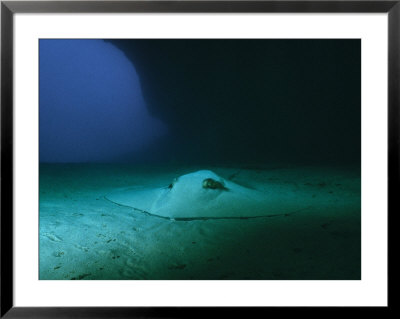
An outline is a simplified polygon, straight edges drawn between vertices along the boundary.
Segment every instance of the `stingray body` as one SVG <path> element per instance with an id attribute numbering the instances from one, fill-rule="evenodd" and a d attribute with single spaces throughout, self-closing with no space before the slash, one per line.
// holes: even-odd
<path id="1" fill-rule="evenodd" d="M 202 170 L 181 176 L 167 186 L 160 188 L 143 188 L 133 187 L 116 190 L 105 197 L 109 200 L 120 205 L 131 207 L 137 210 L 161 217 L 173 219 L 234 218 L 246 218 L 289 214 L 306 208 L 309 203 L 298 200 L 298 196 L 293 190 L 279 191 L 275 189 L 267 190 L 254 190 L 225 179 L 208 170 Z"/>

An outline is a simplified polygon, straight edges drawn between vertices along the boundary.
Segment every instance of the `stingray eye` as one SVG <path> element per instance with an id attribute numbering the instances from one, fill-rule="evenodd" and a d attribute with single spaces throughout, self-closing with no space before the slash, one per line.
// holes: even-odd
<path id="1" fill-rule="evenodd" d="M 202 183 L 202 187 L 205 188 L 209 188 L 210 184 L 210 179 L 208 178 L 206 179 L 204 179 Z"/>
<path id="2" fill-rule="evenodd" d="M 178 179 L 176 178 L 173 179 L 175 180 L 171 181 L 173 182 L 168 185 L 168 189 L 172 189 L 175 184 L 176 183 Z"/>
<path id="3" fill-rule="evenodd" d="M 215 180 L 211 178 L 206 178 L 208 179 L 204 179 L 202 185 L 203 188 L 207 188 L 215 190 L 215 189 L 226 190 L 227 190 L 224 186 L 224 184 L 220 182 L 216 181 Z"/>

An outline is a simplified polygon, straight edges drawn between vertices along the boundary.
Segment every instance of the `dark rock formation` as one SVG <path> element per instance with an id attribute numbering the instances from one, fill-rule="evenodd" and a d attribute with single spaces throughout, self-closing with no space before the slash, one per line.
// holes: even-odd
<path id="1" fill-rule="evenodd" d="M 121 49 L 134 65 L 139 75 L 145 100 L 152 115 L 159 118 L 169 126 L 171 139 L 164 151 L 179 160 L 225 161 L 249 163 L 272 161 L 360 161 L 361 120 L 360 112 L 361 98 L 361 48 L 359 40 L 109 40 L 116 46 Z"/>

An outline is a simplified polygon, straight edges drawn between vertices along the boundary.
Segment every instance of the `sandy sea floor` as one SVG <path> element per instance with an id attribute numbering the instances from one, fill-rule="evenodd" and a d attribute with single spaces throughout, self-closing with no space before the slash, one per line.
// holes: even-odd
<path id="1" fill-rule="evenodd" d="M 171 167 L 163 166 L 141 167 L 125 165 L 43 164 L 40 168 L 40 279 L 79 280 L 135 280 L 140 279 L 161 280 L 165 279 L 246 280 L 256 279 L 269 280 L 325 280 L 346 279 L 356 280 L 361 278 L 361 224 L 360 169 L 286 166 L 254 167 Z M 244 219 L 215 219 L 176 221 L 147 215 L 128 207 L 123 207 L 109 201 L 104 197 L 117 188 L 134 186 L 153 187 L 167 186 L 174 178 L 201 169 L 209 169 L 221 176 L 252 187 L 268 184 L 292 189 L 303 196 L 308 196 L 312 204 L 306 209 L 283 215 Z"/>

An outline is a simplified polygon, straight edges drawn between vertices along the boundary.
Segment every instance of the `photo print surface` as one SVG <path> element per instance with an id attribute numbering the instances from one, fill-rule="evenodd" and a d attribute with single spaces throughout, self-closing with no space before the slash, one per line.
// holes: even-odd
<path id="1" fill-rule="evenodd" d="M 39 280 L 361 280 L 361 39 L 40 39 L 39 47 Z"/>

